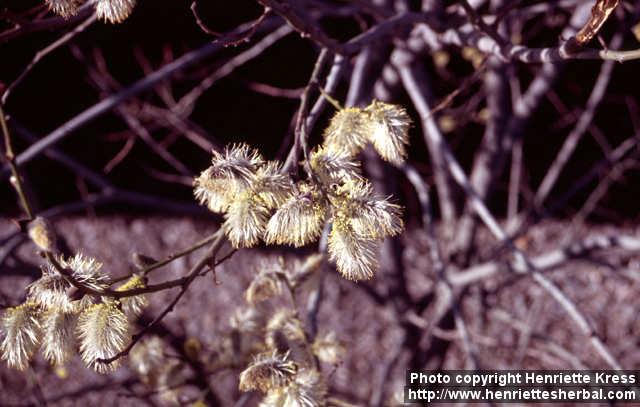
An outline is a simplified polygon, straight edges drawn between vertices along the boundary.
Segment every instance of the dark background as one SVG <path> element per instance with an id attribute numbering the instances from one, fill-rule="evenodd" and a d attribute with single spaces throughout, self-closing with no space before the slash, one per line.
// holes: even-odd
<path id="1" fill-rule="evenodd" d="M 254 92 L 246 85 L 249 80 L 292 90 L 306 85 L 317 54 L 311 42 L 292 34 L 216 84 L 199 100 L 191 117 L 221 145 L 233 141 L 245 141 L 257 147 L 269 158 L 281 158 L 291 145 L 292 118 L 299 105 L 299 99 L 274 97 Z M 125 87 L 145 74 L 134 56 L 134 48 L 141 49 L 156 70 L 163 65 L 163 50 L 170 50 L 175 58 L 213 39 L 196 25 L 190 10 L 191 1 L 163 1 L 141 0 L 130 18 L 120 25 L 97 23 L 73 40 L 88 56 L 96 48 L 100 48 L 115 79 Z M 10 97 L 5 109 L 24 126 L 39 136 L 43 136 L 98 101 L 100 96 L 88 81 L 85 66 L 72 55 L 68 48 L 62 47 L 42 60 Z M 567 64 L 565 74 L 554 88 L 555 100 L 545 99 L 525 133 L 525 182 L 537 186 L 575 120 L 566 120 L 567 111 L 579 114 L 588 96 L 600 66 L 599 62 L 575 61 Z M 633 133 L 634 129 L 627 106 L 629 99 L 634 103 L 640 87 L 637 64 L 627 63 L 616 65 L 610 86 L 593 124 L 613 147 Z M 150 176 L 150 169 L 171 174 L 172 169 L 139 140 L 127 158 L 108 175 L 116 186 L 185 201 L 191 201 L 192 191 L 189 186 L 165 182 Z M 122 147 L 127 126 L 116 114 L 106 114 L 65 138 L 58 146 L 98 172 Z M 78 199 L 79 194 L 73 173 L 46 158 L 39 157 L 24 168 L 41 209 Z M 483 105 L 467 107 L 466 103 L 481 87 L 476 83 L 439 115 L 451 114 L 458 124 L 447 136 L 463 166 L 468 170 L 485 126 L 467 119 L 476 115 Z M 15 79 L 38 51 L 59 37 L 59 32 L 27 34 L 0 45 L 0 82 L 6 85 Z M 612 187 L 590 220 L 621 223 L 637 221 L 638 171 L 629 171 L 626 179 Z M 200 2 L 198 8 L 201 18 L 212 30 L 223 32 L 260 15 L 262 8 L 250 0 L 230 2 Z M 602 152 L 593 138 L 586 134 L 553 192 L 560 193 L 602 157 Z M 536 20 L 524 29 L 526 44 L 530 46 L 550 46 L 557 43 L 560 29 L 566 23 L 567 15 L 558 10 Z M 456 52 L 451 52 L 446 74 L 433 81 L 435 99 L 439 100 L 458 87 L 463 78 L 473 72 L 473 67 Z M 208 165 L 209 154 L 186 140 L 178 138 L 169 148 L 195 175 Z M 206 60 L 172 78 L 171 86 L 179 97 L 220 63 Z M 335 38 L 345 40 L 358 33 L 358 20 L 346 18 L 323 19 L 324 28 Z M 411 157 L 422 171 L 429 173 L 429 164 L 418 123 L 414 128 L 411 141 Z M 0 190 L 0 205 L 2 211 L 14 216 L 18 213 L 14 195 L 5 179 Z M 4 17 L 41 4 L 37 1 L 5 0 L 0 5 Z M 488 201 L 498 215 L 504 212 L 506 183 L 506 177 Z M 525 86 L 539 66 L 521 66 L 517 68 Z M 328 116 L 326 112 L 312 134 L 312 145 L 319 141 Z M 607 41 L 612 26 L 626 23 L 613 18 L 600 34 Z M 400 197 L 408 207 L 407 217 L 413 217 L 414 196 Z M 99 211 L 138 211 L 138 208 L 116 205 Z M 157 97 L 152 91 L 145 91 L 139 98 L 154 101 Z M 635 48 L 637 44 L 629 34 L 623 48 Z M 590 187 L 571 201 L 576 205 L 584 200 Z M 167 131 L 159 130 L 152 135 L 157 139 L 165 138 Z M 0 30 L 9 27 L 6 19 L 0 18 Z M 16 150 L 21 151 L 27 146 L 17 139 Z M 234 55 L 239 49 L 232 47 L 222 54 Z M 338 95 L 344 96 L 347 87 L 343 81 Z M 436 68 L 429 64 L 432 76 L 437 77 Z"/>

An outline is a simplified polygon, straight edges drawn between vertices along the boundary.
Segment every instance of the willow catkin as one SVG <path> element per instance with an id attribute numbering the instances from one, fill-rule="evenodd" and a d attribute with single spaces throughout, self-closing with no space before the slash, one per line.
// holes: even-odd
<path id="1" fill-rule="evenodd" d="M 107 373 L 116 369 L 121 364 L 121 358 L 109 363 L 103 363 L 99 359 L 107 359 L 117 354 L 123 350 L 131 338 L 131 328 L 127 317 L 118 307 L 116 302 L 108 302 L 90 306 L 82 312 L 78 320 L 77 331 L 80 342 L 80 353 L 85 364 L 100 373 Z"/>
<path id="2" fill-rule="evenodd" d="M 99 19 L 113 23 L 120 23 L 130 16 L 136 4 L 136 0 L 95 0 L 96 13 Z"/>
<path id="3" fill-rule="evenodd" d="M 40 310 L 37 304 L 30 302 L 26 302 L 18 306 L 9 308 L 4 311 L 1 322 L 2 329 L 1 330 L 3 337 L 0 346 L 1 358 L 6 361 L 9 366 L 21 370 L 26 369 L 33 355 L 39 347 L 42 337 L 42 328 L 40 318 Z"/>
<path id="4" fill-rule="evenodd" d="M 74 312 L 67 312 L 59 310 L 50 310 L 44 313 L 42 322 L 43 334 L 42 353 L 46 359 L 55 365 L 62 365 L 70 359 L 75 352 L 76 346 L 75 330 L 77 325 L 78 314 Z"/>
<path id="5" fill-rule="evenodd" d="M 377 101 L 374 101 L 364 110 L 369 116 L 369 131 L 367 135 L 378 154 L 385 160 L 397 165 L 402 164 L 406 158 L 407 154 L 406 147 L 409 142 L 409 138 L 408 131 L 411 123 L 411 119 L 405 109 L 400 106 Z"/>
<path id="6" fill-rule="evenodd" d="M 320 197 L 320 194 L 307 184 L 301 183 L 298 187 L 298 191 L 289 197 L 287 201 L 281 205 L 271 217 L 266 227 L 265 242 L 269 244 L 288 244 L 297 247 L 303 246 L 317 240 L 321 233 L 323 228 L 327 212 L 326 205 Z"/>
<path id="7" fill-rule="evenodd" d="M 46 0 L 46 3 L 50 10 L 64 18 L 69 18 L 77 14 L 79 8 L 83 2 L 79 0 Z"/>
<path id="8" fill-rule="evenodd" d="M 369 130 L 367 114 L 360 108 L 346 108 L 335 113 L 324 133 L 324 145 L 349 155 L 354 155 L 361 151 L 367 142 Z"/>
<path id="9" fill-rule="evenodd" d="M 336 263 L 337 269 L 344 278 L 354 281 L 364 280 L 372 278 L 378 266 L 377 253 L 377 245 L 376 240 L 358 235 L 345 219 L 334 219 L 328 242 L 328 250 L 330 260 Z"/>
<path id="10" fill-rule="evenodd" d="M 272 389 L 276 389 L 286 386 L 294 377 L 297 371 L 297 365 L 289 359 L 288 353 L 281 354 L 276 351 L 259 354 L 255 356 L 251 364 L 240 374 L 239 387 L 240 391 L 258 390 L 265 393 Z"/>

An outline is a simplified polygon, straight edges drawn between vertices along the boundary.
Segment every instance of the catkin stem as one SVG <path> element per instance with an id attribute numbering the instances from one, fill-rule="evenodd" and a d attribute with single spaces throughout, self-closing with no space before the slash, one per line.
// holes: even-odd
<path id="1" fill-rule="evenodd" d="M 325 91 L 322 86 L 318 86 L 319 91 L 326 100 L 330 103 L 338 110 L 342 110 L 343 108 L 339 102 Z"/>
<path id="2" fill-rule="evenodd" d="M 34 220 L 34 215 L 30 204 L 25 193 L 22 182 L 15 159 L 15 156 L 12 145 L 11 136 L 7 125 L 6 118 L 2 105 L 0 103 L 0 125 L 3 135 L 5 147 L 5 156 L 9 165 L 12 176 L 11 182 L 18 195 L 21 205 L 29 220 Z"/>

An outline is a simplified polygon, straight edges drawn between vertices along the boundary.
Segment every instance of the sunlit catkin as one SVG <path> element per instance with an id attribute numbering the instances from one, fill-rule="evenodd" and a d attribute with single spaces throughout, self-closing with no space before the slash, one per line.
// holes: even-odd
<path id="1" fill-rule="evenodd" d="M 49 310 L 44 314 L 42 322 L 43 334 L 42 355 L 50 362 L 55 365 L 63 365 L 75 352 L 76 341 L 75 337 L 75 333 L 78 317 L 77 313 L 53 310 Z"/>
<path id="2" fill-rule="evenodd" d="M 270 212 L 277 207 L 283 204 L 290 195 L 292 183 L 288 175 L 281 173 L 281 164 L 275 161 L 265 161 L 256 150 L 243 143 L 226 148 L 223 152 L 213 152 L 212 165 L 194 180 L 194 194 L 201 203 L 207 205 L 212 211 L 224 213 L 225 219 L 223 226 L 224 233 L 235 248 L 255 246 L 263 236 Z"/>
<path id="3" fill-rule="evenodd" d="M 102 263 L 91 257 L 79 253 L 69 259 L 59 258 L 60 265 L 71 270 L 74 278 L 81 284 L 94 290 L 99 291 L 108 287 L 108 278 L 102 271 Z"/>
<path id="4" fill-rule="evenodd" d="M 225 220 L 222 226 L 226 236 L 235 248 L 253 247 L 263 240 L 268 244 L 284 244 L 301 247 L 318 241 L 326 224 L 332 226 L 328 239 L 329 258 L 335 263 L 338 270 L 345 278 L 356 281 L 371 278 L 378 266 L 377 245 L 385 237 L 398 235 L 404 229 L 400 206 L 375 193 L 371 185 L 361 172 L 357 155 L 367 143 L 371 143 L 380 156 L 395 165 L 399 165 L 406 159 L 411 121 L 405 109 L 400 106 L 374 100 L 367 108 L 352 107 L 338 110 L 332 118 L 324 133 L 324 143 L 312 150 L 303 165 L 308 177 L 294 184 L 291 174 L 283 174 L 281 163 L 266 160 L 254 149 L 245 144 L 232 145 L 221 152 L 213 151 L 212 166 L 202 172 L 194 181 L 194 192 L 197 199 L 215 212 L 223 213 Z M 294 273 L 289 281 L 294 286 L 299 282 Z M 254 300 L 258 291 L 252 289 L 248 293 Z"/>
<path id="5" fill-rule="evenodd" d="M 102 20 L 112 23 L 120 23 L 130 16 L 136 4 L 136 0 L 96 0 L 95 7 L 97 16 Z"/>
<path id="6" fill-rule="evenodd" d="M 252 192 L 246 192 L 237 196 L 235 201 L 229 207 L 225 215 L 225 221 L 222 226 L 227 237 L 235 248 L 255 246 L 263 235 L 267 224 L 269 212 L 268 208 L 263 205 Z"/>
<path id="7" fill-rule="evenodd" d="M 108 303 L 94 304 L 83 311 L 78 320 L 77 332 L 80 340 L 80 351 L 82 359 L 87 365 L 100 373 L 107 373 L 114 370 L 119 366 L 121 358 L 109 363 L 103 363 L 97 359 L 108 359 L 124 349 L 130 339 L 131 329 L 127 317 L 118 307 L 116 301 Z"/>
<path id="8" fill-rule="evenodd" d="M 264 160 L 258 151 L 242 143 L 240 144 L 234 144 L 228 147 L 222 152 L 213 151 L 211 173 L 213 177 L 241 183 L 248 185 L 252 182 L 255 173 L 258 167 L 264 163 Z"/>
<path id="9" fill-rule="evenodd" d="M 71 282 L 62 274 L 58 270 L 54 265 L 47 263 L 42 269 L 42 276 L 27 287 L 27 296 L 29 300 L 44 308 L 60 310 L 66 312 L 78 312 L 85 306 L 91 303 L 91 296 L 83 296 L 81 300 L 74 300 L 68 296 L 68 291 L 72 286 Z M 108 287 L 108 278 L 101 272 L 102 264 L 94 259 L 77 253 L 74 257 L 66 259 L 62 256 L 57 256 L 56 260 L 60 266 L 67 270 L 77 282 L 91 289 L 99 291 Z"/>
<path id="10" fill-rule="evenodd" d="M 9 366 L 21 370 L 26 369 L 33 355 L 39 347 L 42 337 L 42 329 L 40 319 L 40 309 L 34 302 L 26 302 L 16 307 L 12 307 L 5 310 L 2 319 L 2 341 L 0 345 L 1 357 L 6 361 Z"/>
<path id="11" fill-rule="evenodd" d="M 250 186 L 253 191 L 267 208 L 272 209 L 276 208 L 284 203 L 291 194 L 292 184 L 289 176 L 281 173 L 281 165 L 275 161 L 268 161 L 257 169 Z"/>
<path id="12" fill-rule="evenodd" d="M 368 139 L 369 128 L 368 123 L 368 116 L 361 108 L 348 108 L 337 111 L 331 120 L 324 134 L 325 139 L 324 144 L 328 147 L 350 155 L 356 155 L 364 146 Z"/>
<path id="13" fill-rule="evenodd" d="M 320 194 L 312 188 L 302 183 L 298 188 L 298 191 L 293 195 L 282 205 L 278 209 L 269 220 L 266 228 L 265 241 L 270 244 L 288 244 L 297 247 L 303 246 L 317 240 L 321 233 L 324 224 L 327 211 L 325 205 L 324 200 L 320 198 Z"/>
<path id="14" fill-rule="evenodd" d="M 216 178 L 213 174 L 213 168 L 208 168 L 199 175 L 194 181 L 194 194 L 197 200 L 202 204 L 207 206 L 212 212 L 221 213 L 226 211 L 234 196 L 238 191 L 235 182 L 222 178 Z"/>
<path id="15" fill-rule="evenodd" d="M 380 156 L 387 161 L 397 165 L 401 164 L 407 156 L 406 147 L 409 141 L 408 131 L 411 124 L 411 120 L 405 109 L 400 106 L 377 101 L 373 101 L 364 111 L 369 114 L 369 132 L 366 134 Z"/>
<path id="16" fill-rule="evenodd" d="M 377 245 L 374 239 L 361 236 L 357 234 L 347 220 L 342 218 L 336 218 L 334 220 L 328 242 L 329 259 L 336 263 L 337 268 L 343 277 L 349 280 L 357 281 L 371 278 L 378 266 L 377 255 Z"/>
<path id="17" fill-rule="evenodd" d="M 338 210 L 342 216 L 348 219 L 355 233 L 361 236 L 376 239 L 399 234 L 403 229 L 404 225 L 400 216 L 401 212 L 399 206 L 391 203 L 386 199 L 376 194 L 368 181 L 363 179 L 345 182 L 338 190 L 339 198 L 335 200 Z"/>
<path id="18" fill-rule="evenodd" d="M 376 239 L 400 234 L 404 227 L 403 222 L 400 216 L 400 207 L 387 201 L 386 199 L 382 199 L 375 197 L 358 202 L 356 211 L 350 219 L 353 230 L 358 234 Z"/>
<path id="19" fill-rule="evenodd" d="M 77 14 L 79 8 L 83 1 L 77 0 L 46 0 L 48 7 L 55 13 L 65 18 L 69 18 Z"/>
<path id="20" fill-rule="evenodd" d="M 72 287 L 68 281 L 50 265 L 42 268 L 42 276 L 27 286 L 27 298 L 31 301 L 46 309 L 54 309 L 69 312 L 74 311 L 78 306 L 79 302 L 73 300 L 67 295 L 67 290 Z"/>
<path id="21" fill-rule="evenodd" d="M 342 182 L 353 179 L 361 178 L 360 170 L 360 166 L 358 162 L 354 160 L 352 156 L 338 149 L 321 146 L 311 153 L 310 161 L 311 169 L 315 175 L 323 184 L 328 185 Z"/>

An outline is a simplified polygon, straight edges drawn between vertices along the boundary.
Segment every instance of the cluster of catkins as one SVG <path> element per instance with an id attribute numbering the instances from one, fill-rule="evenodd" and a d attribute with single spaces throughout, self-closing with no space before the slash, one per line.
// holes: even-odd
<path id="1" fill-rule="evenodd" d="M 106 364 L 98 360 L 111 357 L 124 349 L 131 339 L 131 321 L 140 315 L 148 300 L 142 295 L 126 297 L 119 300 L 87 294 L 78 291 L 58 269 L 49 263 L 42 267 L 42 276 L 27 287 L 27 298 L 22 304 L 5 310 L 0 325 L 1 340 L 0 345 L 0 356 L 9 366 L 22 370 L 28 367 L 30 361 L 39 348 L 44 358 L 54 365 L 61 366 L 79 351 L 82 359 L 86 365 L 101 373 L 106 373 L 118 367 L 119 360 Z M 109 279 L 101 272 L 102 264 L 91 258 L 79 254 L 67 259 L 59 255 L 56 260 L 59 266 L 69 271 L 74 280 L 94 291 L 99 291 L 109 287 Z M 122 291 L 144 286 L 143 278 L 135 275 L 116 289 Z"/>
<path id="2" fill-rule="evenodd" d="M 318 362 L 324 362 L 335 366 L 342 358 L 345 351 L 344 347 L 333 332 L 322 333 L 311 340 L 305 330 L 305 326 L 295 311 L 295 302 L 291 300 L 289 306 L 280 305 L 284 297 L 294 298 L 295 294 L 306 282 L 311 281 L 322 261 L 322 257 L 316 254 L 311 256 L 298 268 L 291 272 L 282 262 L 278 265 L 263 264 L 245 292 L 245 297 L 248 306 L 239 308 L 231 321 L 233 343 L 229 346 L 235 359 L 246 360 L 246 356 L 252 355 L 248 365 L 239 378 L 239 389 L 243 391 L 257 390 L 263 393 L 262 407 L 288 406 L 306 406 L 311 407 L 327 405 L 328 398 L 325 380 L 319 368 Z"/>
<path id="3" fill-rule="evenodd" d="M 262 239 L 266 244 L 287 244 L 299 247 L 318 240 L 326 224 L 332 225 L 328 240 L 329 258 L 336 263 L 338 271 L 349 280 L 371 279 L 377 266 L 377 245 L 382 238 L 398 234 L 402 231 L 401 208 L 375 193 L 370 183 L 361 173 L 357 156 L 369 142 L 382 158 L 398 166 L 405 160 L 410 118 L 402 107 L 373 100 L 369 107 L 340 109 L 334 116 L 325 132 L 323 144 L 311 152 L 308 162 L 308 179 L 294 182 L 289 174 L 283 173 L 279 162 L 266 160 L 255 150 L 244 144 L 233 145 L 221 153 L 213 151 L 212 165 L 195 179 L 195 197 L 212 211 L 225 214 L 223 227 L 227 237 L 235 247 L 253 247 Z"/>
<path id="4" fill-rule="evenodd" d="M 149 335 L 140 341 L 131 351 L 129 355 L 129 367 L 148 388 L 150 392 L 157 395 L 162 405 L 173 406 L 184 405 L 184 403 L 180 403 L 180 389 L 189 379 L 189 374 L 187 366 L 181 359 L 174 357 L 171 353 L 171 349 L 163 339 L 155 335 Z M 189 342 L 185 342 L 184 347 L 187 351 Z M 195 402 L 192 406 L 197 406 Z"/>
<path id="5" fill-rule="evenodd" d="M 230 330 L 214 334 L 207 346 L 203 346 L 197 338 L 191 336 L 183 344 L 184 352 L 189 359 L 202 364 L 209 371 L 243 368 L 239 381 L 239 390 L 244 391 L 256 390 L 263 393 L 262 407 L 302 406 L 311 407 L 328 405 L 327 385 L 316 361 L 336 366 L 343 358 L 345 349 L 334 332 L 322 332 L 310 341 L 303 324 L 296 313 L 291 298 L 304 289 L 313 285 L 313 280 L 323 260 L 321 255 L 315 253 L 295 267 L 287 267 L 282 258 L 275 262 L 268 258 L 259 263 L 253 279 L 245 291 L 244 296 L 246 303 L 239 306 L 230 319 Z M 129 359 L 131 368 L 146 385 L 167 405 L 180 405 L 182 386 L 189 381 L 191 374 L 181 361 L 170 356 L 167 345 L 158 336 L 148 336 L 132 349 Z"/>
<path id="6" fill-rule="evenodd" d="M 95 8 L 95 12 L 99 19 L 113 23 L 119 23 L 125 20 L 132 12 L 136 4 L 136 0 L 46 0 L 46 3 L 53 12 L 65 18 L 69 18 L 76 15 L 80 7 L 86 2 L 92 2 Z"/>

